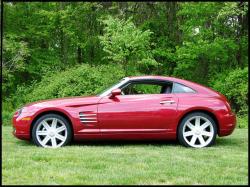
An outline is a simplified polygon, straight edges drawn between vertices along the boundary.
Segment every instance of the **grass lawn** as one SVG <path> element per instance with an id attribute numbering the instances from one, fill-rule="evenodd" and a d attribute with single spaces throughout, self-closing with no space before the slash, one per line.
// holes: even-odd
<path id="1" fill-rule="evenodd" d="M 11 133 L 12 129 L 10 126 L 2 126 L 2 183 L 5 184 L 248 184 L 248 133 L 247 129 L 236 129 L 232 135 L 224 138 L 217 138 L 216 144 L 212 147 L 203 149 L 194 149 L 182 147 L 177 142 L 113 142 L 74 143 L 74 145 L 68 146 L 58 149 L 47 149 L 39 148 L 28 142 L 19 140 L 13 137 Z"/>

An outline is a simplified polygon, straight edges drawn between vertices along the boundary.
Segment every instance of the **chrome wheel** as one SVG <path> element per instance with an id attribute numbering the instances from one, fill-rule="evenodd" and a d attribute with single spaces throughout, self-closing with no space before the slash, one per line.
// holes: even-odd
<path id="1" fill-rule="evenodd" d="M 185 141 L 188 145 L 192 147 L 199 148 L 207 146 L 213 139 L 215 133 L 214 132 L 214 127 L 210 121 L 205 117 L 201 116 L 195 116 L 193 117 L 192 117 L 185 122 L 182 131 L 183 137 Z"/>
<path id="2" fill-rule="evenodd" d="M 56 118 L 46 118 L 39 123 L 36 129 L 36 138 L 41 145 L 42 146 L 44 147 L 55 148 L 59 147 L 63 145 L 67 139 L 68 133 L 65 123 L 61 120 Z"/>

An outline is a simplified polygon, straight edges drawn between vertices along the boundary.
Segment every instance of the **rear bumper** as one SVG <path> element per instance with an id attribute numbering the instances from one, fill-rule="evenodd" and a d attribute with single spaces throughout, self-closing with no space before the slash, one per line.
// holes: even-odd
<path id="1" fill-rule="evenodd" d="M 234 130 L 236 126 L 236 115 L 234 113 L 230 113 L 230 114 L 223 115 L 220 120 L 220 126 L 218 135 L 221 136 L 226 136 L 232 134 L 232 133 Z"/>

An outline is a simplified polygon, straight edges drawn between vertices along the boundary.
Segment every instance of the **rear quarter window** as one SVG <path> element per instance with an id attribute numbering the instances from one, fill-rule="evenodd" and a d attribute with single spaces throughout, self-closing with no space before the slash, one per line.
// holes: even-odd
<path id="1" fill-rule="evenodd" d="M 171 92 L 176 93 L 196 93 L 194 90 L 189 87 L 186 86 L 178 83 L 174 83 L 173 87 L 173 91 Z"/>

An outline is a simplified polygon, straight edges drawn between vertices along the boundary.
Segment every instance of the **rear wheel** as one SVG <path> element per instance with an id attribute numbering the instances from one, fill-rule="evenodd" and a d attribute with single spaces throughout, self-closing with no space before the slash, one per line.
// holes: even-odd
<path id="1" fill-rule="evenodd" d="M 213 144 L 214 144 L 216 137 L 217 131 L 217 127 L 215 121 L 208 115 L 204 113 L 199 112 L 195 112 L 188 115 L 182 120 L 178 129 L 178 138 L 181 144 L 188 147 L 200 148 L 209 146 Z"/>
<path id="2" fill-rule="evenodd" d="M 69 143 L 71 139 L 72 135 L 72 132 L 69 123 L 66 119 L 59 115 L 55 114 L 46 114 L 38 119 L 35 123 L 32 130 L 32 139 L 35 144 L 39 146 L 51 148 L 55 148 L 63 146 Z"/>

